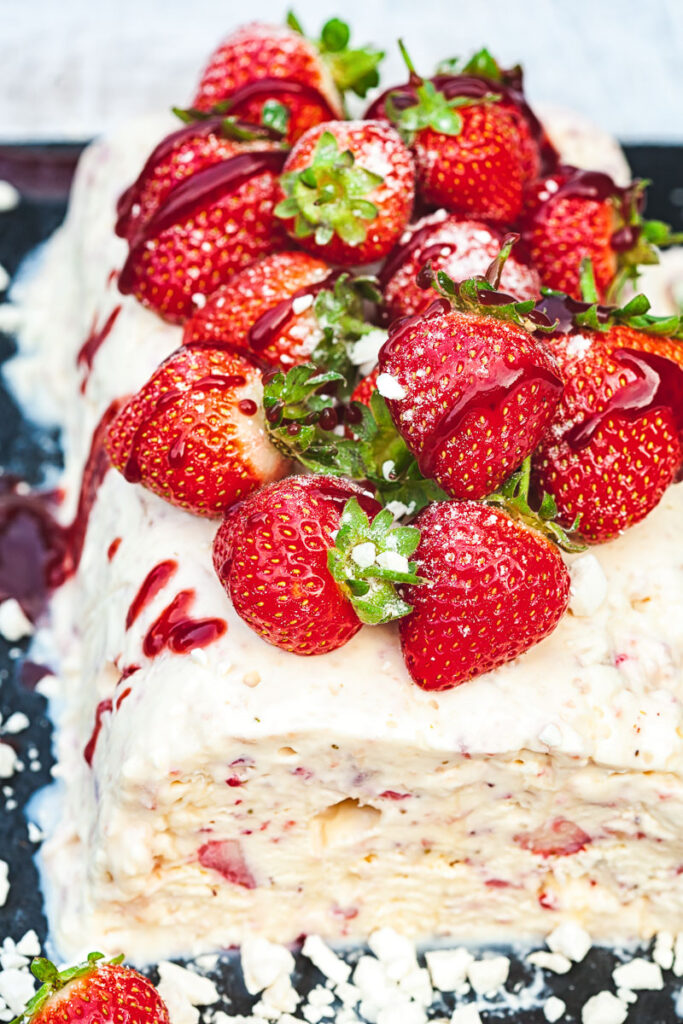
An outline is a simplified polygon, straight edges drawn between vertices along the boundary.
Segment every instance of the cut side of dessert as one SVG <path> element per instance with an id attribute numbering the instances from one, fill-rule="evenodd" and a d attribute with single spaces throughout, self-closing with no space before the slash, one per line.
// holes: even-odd
<path id="1" fill-rule="evenodd" d="M 609 288 L 651 257 L 638 189 L 616 186 L 601 168 L 569 173 L 525 103 L 517 74 L 483 63 L 383 93 L 364 121 L 340 121 L 337 95 L 327 87 L 290 114 L 315 120 L 286 136 L 297 74 L 254 62 L 255 91 L 234 106 L 252 127 L 230 114 L 230 46 L 218 51 L 185 127 L 149 120 L 87 148 L 77 173 L 67 220 L 15 294 L 24 320 L 21 354 L 8 372 L 20 397 L 46 392 L 63 428 L 65 467 L 59 521 L 71 562 L 52 598 L 48 628 L 61 658 L 55 701 L 60 811 L 41 857 L 52 939 L 63 956 L 99 948 L 145 961 L 224 948 L 256 935 L 287 944 L 310 932 L 334 941 L 357 942 L 384 925 L 418 938 L 531 939 L 570 919 L 604 940 L 678 930 L 683 907 L 683 484 L 675 483 L 681 464 L 681 363 L 677 317 L 654 318 L 638 298 L 620 309 Z M 447 171 L 490 140 L 509 147 L 504 195 L 484 159 Z M 389 255 L 379 293 L 361 266 Z M 433 211 L 410 223 L 415 190 Z M 253 56 L 268 35 L 238 35 Z M 587 211 L 602 231 L 586 234 Z M 563 230 L 575 241 L 571 266 Z"/>

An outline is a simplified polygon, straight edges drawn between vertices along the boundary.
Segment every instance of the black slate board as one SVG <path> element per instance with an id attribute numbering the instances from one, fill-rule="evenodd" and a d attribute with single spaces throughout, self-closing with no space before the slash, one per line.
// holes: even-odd
<path id="1" fill-rule="evenodd" d="M 0 942 L 6 935 L 18 939 L 32 927 L 44 942 L 47 930 L 34 856 L 37 846 L 29 841 L 23 809 L 31 796 L 51 780 L 51 724 L 46 716 L 46 701 L 21 681 L 31 668 L 21 668 L 27 644 L 9 645 L 0 636 L 0 714 L 5 718 L 14 711 L 24 711 L 32 721 L 28 730 L 9 738 L 26 768 L 9 780 L 0 780 L 0 858 L 9 863 L 11 888 L 6 905 L 0 909 Z M 24 257 L 51 234 L 65 216 L 67 186 L 78 147 L 49 146 L 45 147 L 0 147 L 0 176 L 14 180 L 25 194 L 16 210 L 0 213 L 0 263 L 13 275 Z M 61 465 L 57 431 L 40 430 L 26 420 L 0 380 L 0 468 L 33 484 L 40 484 L 49 468 Z M 630 146 L 625 150 L 635 175 L 653 179 L 647 215 L 668 221 L 678 230 L 683 230 L 683 146 Z M 564 1022 L 580 1022 L 582 1005 L 588 997 L 604 988 L 613 989 L 610 972 L 622 957 L 615 951 L 595 947 L 584 961 L 565 976 L 547 975 L 550 986 L 546 995 L 556 994 L 568 1004 Z M 669 974 L 663 992 L 644 992 L 629 1012 L 629 1024 L 672 1024 L 681 1019 L 674 1010 L 680 983 Z M 223 997 L 220 1007 L 231 1013 L 247 1013 L 254 1000 L 246 994 L 234 954 L 225 954 L 212 974 Z M 512 1014 L 501 999 L 494 999 L 481 1014 L 484 1022 L 501 1021 L 545 1024 L 542 1008 Z M 295 983 L 299 992 L 305 992 L 324 979 L 302 958 L 298 956 Z M 523 961 L 513 956 L 508 990 L 527 985 L 533 975 Z M 14 352 L 14 341 L 0 332 L 0 363 Z M 30 771 L 27 751 L 37 747 L 40 770 Z M 453 1011 L 453 998 L 448 996 L 444 1004 L 434 1010 L 435 1017 Z M 363 950 L 348 954 L 354 960 Z"/>

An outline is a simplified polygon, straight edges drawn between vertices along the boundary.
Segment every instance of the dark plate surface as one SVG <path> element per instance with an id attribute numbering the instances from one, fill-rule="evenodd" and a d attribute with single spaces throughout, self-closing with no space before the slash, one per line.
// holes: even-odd
<path id="1" fill-rule="evenodd" d="M 24 661 L 27 644 L 9 645 L 0 636 L 0 714 L 5 718 L 14 711 L 24 711 L 32 721 L 29 729 L 9 738 L 26 768 L 0 786 L 0 858 L 9 863 L 11 888 L 6 905 L 0 909 L 0 942 L 6 935 L 18 939 L 32 927 L 44 942 L 47 931 L 34 856 L 38 845 L 30 842 L 23 810 L 31 796 L 50 781 L 51 755 L 51 725 L 46 715 L 46 701 L 29 686 L 35 673 Z M 0 214 L 0 263 L 13 275 L 24 256 L 52 233 L 65 214 L 65 195 L 78 146 L 38 146 L 34 147 L 0 147 L 0 178 L 10 179 L 21 188 L 25 196 L 17 209 Z M 24 417 L 0 381 L 0 468 L 34 484 L 40 484 L 48 468 L 60 465 L 58 433 L 37 429 Z M 678 230 L 683 229 L 683 147 L 635 146 L 625 148 L 635 174 L 654 180 L 647 215 L 669 221 Z M 584 962 L 565 976 L 548 975 L 552 986 L 544 995 L 556 994 L 568 1004 L 564 1021 L 579 1022 L 585 999 L 604 988 L 613 990 L 611 971 L 620 958 L 614 951 L 594 948 Z M 628 1014 L 631 1024 L 666 1024 L 680 1020 L 674 1009 L 680 983 L 668 974 L 664 991 L 643 993 Z M 254 1000 L 247 996 L 233 956 L 227 954 L 214 972 L 220 992 L 230 1000 L 220 1005 L 230 1013 L 247 1012 Z M 541 1024 L 546 1020 L 541 1008 L 511 1013 L 502 1001 L 494 1000 L 481 1012 L 484 1022 L 502 1020 Z M 296 985 L 299 991 L 305 991 L 323 979 L 301 958 L 297 959 Z M 508 990 L 529 984 L 533 972 L 514 956 Z M 0 363 L 15 350 L 11 338 L 0 334 Z M 433 1012 L 436 1017 L 453 1008 L 453 998 Z M 41 764 L 38 770 L 31 769 L 30 762 Z M 38 755 L 28 756 L 33 747 Z"/>

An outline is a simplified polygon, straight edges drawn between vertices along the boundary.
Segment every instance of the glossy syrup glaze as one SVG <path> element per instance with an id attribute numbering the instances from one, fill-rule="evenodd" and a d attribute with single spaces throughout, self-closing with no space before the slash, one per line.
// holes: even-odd
<path id="1" fill-rule="evenodd" d="M 309 295 L 314 299 L 321 291 L 332 288 L 343 271 L 339 270 L 333 270 L 323 279 L 309 285 L 302 286 L 289 297 L 281 300 L 258 317 L 251 327 L 248 333 L 248 342 L 252 350 L 259 352 L 264 350 L 277 339 L 290 319 L 294 316 L 294 304 L 297 299 Z"/>
<path id="2" fill-rule="evenodd" d="M 128 631 L 143 610 L 166 585 L 176 572 L 179 564 L 174 560 L 168 559 L 157 564 L 150 570 L 140 587 L 128 610 L 125 626 Z"/>
<path id="3" fill-rule="evenodd" d="M 77 366 L 83 366 L 86 372 L 81 383 L 81 393 L 85 392 L 88 379 L 96 354 L 109 335 L 122 309 L 121 305 L 116 305 L 100 328 L 94 319 L 92 328 L 88 337 L 77 354 Z"/>
<path id="4" fill-rule="evenodd" d="M 154 658 L 165 649 L 177 654 L 185 654 L 194 649 L 206 647 L 222 636 L 227 631 L 227 623 L 223 619 L 213 618 L 194 619 L 188 614 L 196 598 L 194 589 L 188 589 L 179 592 L 150 627 L 143 641 L 143 652 L 147 658 Z"/>

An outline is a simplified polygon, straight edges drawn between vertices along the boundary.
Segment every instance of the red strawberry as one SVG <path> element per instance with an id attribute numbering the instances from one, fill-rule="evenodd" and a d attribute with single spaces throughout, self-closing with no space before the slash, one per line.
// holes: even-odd
<path id="1" fill-rule="evenodd" d="M 638 342 L 636 332 L 613 327 L 604 332 L 582 328 L 548 340 L 565 380 L 564 392 L 556 414 L 535 455 L 534 468 L 537 484 L 555 498 L 561 521 L 568 525 L 579 515 L 579 529 L 584 539 L 593 542 L 607 541 L 644 518 L 657 505 L 667 487 L 674 481 L 683 457 L 683 370 L 673 361 L 650 352 L 651 341 Z"/>
<path id="2" fill-rule="evenodd" d="M 167 138 L 154 150 L 137 180 L 119 200 L 117 232 L 128 239 L 131 248 L 117 283 L 122 294 L 134 293 L 140 301 L 173 322 L 182 322 L 192 311 L 196 295 L 207 295 L 253 260 L 280 247 L 283 240 L 278 222 L 274 217 L 278 174 L 286 157 L 278 144 L 267 140 L 239 141 L 223 137 L 220 118 L 186 126 Z"/>
<path id="3" fill-rule="evenodd" d="M 54 964 L 42 958 L 34 959 L 30 969 L 43 984 L 21 1015 L 15 1020 L 20 1024 L 80 1024 L 85 1022 L 118 1021 L 128 1024 L 169 1024 L 168 1010 L 151 982 L 136 971 L 121 964 L 122 957 L 103 962 L 102 953 L 91 953 L 86 963 L 59 971 Z"/>
<path id="4" fill-rule="evenodd" d="M 415 71 L 405 49 L 400 46 L 411 74 L 409 84 L 385 92 L 368 109 L 366 117 L 386 117 L 395 124 L 412 147 L 416 161 L 419 195 L 428 203 L 440 206 L 460 215 L 511 224 L 516 220 L 521 210 L 523 185 L 531 172 L 526 133 L 524 142 L 520 136 L 518 111 L 511 113 L 509 102 L 502 102 L 502 85 L 474 76 L 439 76 L 432 80 L 423 80 Z"/>
<path id="5" fill-rule="evenodd" d="M 317 44 L 305 38 L 299 25 L 290 16 L 288 28 L 255 23 L 240 27 L 226 39 L 212 56 L 203 74 L 194 102 L 196 108 L 206 111 L 219 104 L 231 113 L 258 124 L 272 116 L 275 104 L 286 107 L 288 141 L 292 142 L 313 125 L 339 117 L 343 112 L 339 91 L 350 89 L 362 96 L 378 79 L 376 68 L 384 54 L 368 48 L 350 51 L 348 44 L 350 37 L 348 26 L 335 18 L 325 24 Z"/>
<path id="6" fill-rule="evenodd" d="M 357 401 L 369 406 L 372 395 L 376 390 L 377 378 L 380 371 L 378 364 L 372 371 L 357 384 L 351 396 L 351 401 Z"/>
<path id="7" fill-rule="evenodd" d="M 185 325 L 184 343 L 200 340 L 216 340 L 258 355 L 261 360 L 271 365 L 285 367 L 304 362 L 323 337 L 313 308 L 314 298 L 321 284 L 331 278 L 332 271 L 328 264 L 303 252 L 280 252 L 268 256 L 244 269 L 227 284 L 215 291 L 204 307 L 198 310 Z"/>
<path id="8" fill-rule="evenodd" d="M 543 285 L 563 292 L 578 300 L 582 299 L 581 266 L 586 259 L 591 259 L 599 298 L 603 300 L 608 291 L 618 291 L 623 280 L 636 277 L 638 265 L 658 262 L 658 255 L 652 244 L 666 245 L 679 240 L 662 221 L 645 221 L 641 216 L 645 200 L 643 182 L 637 181 L 627 188 L 620 188 L 606 173 L 582 170 L 569 166 L 560 166 L 556 171 L 533 185 L 526 193 L 523 234 L 533 262 L 540 274 Z"/>
<path id="9" fill-rule="evenodd" d="M 333 121 L 311 129 L 297 142 L 287 159 L 281 181 L 283 198 L 276 209 L 276 215 L 284 219 L 288 234 L 305 248 L 332 262 L 344 265 L 365 264 L 385 257 L 404 230 L 411 214 L 414 194 L 414 169 L 411 155 L 393 128 L 379 121 Z"/>
<path id="10" fill-rule="evenodd" d="M 501 248 L 503 236 L 498 230 L 478 221 L 463 219 L 440 210 L 411 225 L 406 231 L 382 268 L 379 278 L 390 317 L 407 316 L 424 311 L 434 298 L 433 293 L 420 287 L 416 280 L 418 273 L 428 259 L 435 271 L 443 270 L 453 281 L 461 281 L 484 273 Z M 514 251 L 506 261 L 501 275 L 501 285 L 504 290 L 519 299 L 536 298 L 540 295 L 540 282 L 537 272 Z"/>
<path id="11" fill-rule="evenodd" d="M 298 655 L 325 654 L 342 646 L 356 634 L 364 621 L 378 623 L 405 614 L 410 608 L 397 598 L 390 580 L 416 579 L 407 558 L 417 543 L 417 534 L 409 528 L 389 528 L 393 517 L 355 483 L 330 476 L 290 477 L 253 495 L 226 515 L 214 541 L 214 566 L 237 612 L 253 630 L 268 642 Z"/>
<path id="12" fill-rule="evenodd" d="M 415 556 L 417 569 L 429 585 L 402 587 L 403 596 L 413 607 L 412 613 L 400 621 L 401 646 L 411 678 L 426 690 L 446 690 L 493 669 L 516 657 L 547 636 L 555 628 L 569 601 L 569 574 L 556 547 L 541 534 L 496 508 L 469 501 L 434 503 L 423 510 L 413 522 L 422 535 Z"/>
<path id="13" fill-rule="evenodd" d="M 559 817 L 541 826 L 530 833 L 521 833 L 514 836 L 514 841 L 519 844 L 522 848 L 542 857 L 574 855 L 587 847 L 592 841 L 590 836 L 575 823 L 564 818 Z"/>
<path id="14" fill-rule="evenodd" d="M 393 322 L 379 359 L 378 391 L 385 396 L 394 423 L 414 456 L 423 475 L 435 481 L 454 498 L 480 498 L 492 492 L 533 451 L 555 412 L 563 387 L 553 359 L 543 344 L 529 334 L 513 299 L 495 291 L 483 278 L 450 286 L 452 306 L 446 299 L 436 299 L 425 313 Z"/>
<path id="15" fill-rule="evenodd" d="M 262 404 L 261 372 L 240 354 L 210 343 L 196 343 L 177 350 L 158 368 L 147 383 L 127 402 L 108 430 L 107 447 L 113 463 L 130 482 L 139 482 L 170 502 L 200 515 L 215 516 L 265 483 L 282 478 L 289 466 L 267 439 Z"/>

